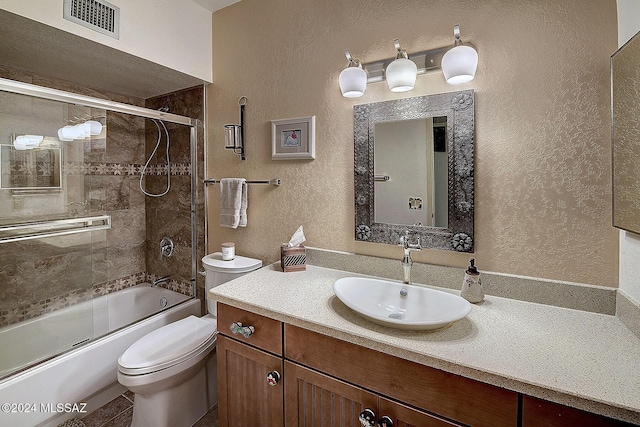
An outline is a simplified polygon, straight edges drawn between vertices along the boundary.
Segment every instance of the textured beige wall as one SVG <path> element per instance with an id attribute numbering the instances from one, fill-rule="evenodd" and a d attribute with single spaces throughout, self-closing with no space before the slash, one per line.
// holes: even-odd
<path id="1" fill-rule="evenodd" d="M 234 240 L 238 252 L 270 262 L 279 258 L 278 248 L 302 223 L 310 246 L 400 259 L 400 248 L 388 245 L 354 242 L 353 175 L 353 105 L 471 88 L 476 91 L 476 262 L 484 270 L 617 287 L 617 233 L 611 226 L 609 79 L 609 58 L 616 48 L 616 0 L 560 1 L 490 1 L 406 0 L 394 2 L 379 0 L 281 0 L 277 1 L 245 0 L 213 14 L 214 83 L 208 88 L 208 177 L 283 178 L 282 187 L 250 186 L 248 227 L 236 230 L 218 227 L 219 203 L 218 186 L 208 189 L 209 250 L 219 250 L 220 242 Z M 480 61 L 475 81 L 461 86 L 448 86 L 440 73 L 419 76 L 413 92 L 392 95 L 383 83 L 369 85 L 364 97 L 353 100 L 341 97 L 337 76 L 346 63 L 342 50 L 347 48 L 364 63 L 393 56 L 393 39 L 398 37 L 408 53 L 449 45 L 452 40 L 452 26 L 459 22 L 464 39 L 478 47 Z M 316 161 L 270 161 L 270 120 L 316 115 Z M 223 147 L 223 124 L 238 122 L 237 98 L 247 95 L 247 160 L 243 162 Z M 426 250 L 413 256 L 416 261 L 464 267 L 469 255 L 445 251 Z"/>

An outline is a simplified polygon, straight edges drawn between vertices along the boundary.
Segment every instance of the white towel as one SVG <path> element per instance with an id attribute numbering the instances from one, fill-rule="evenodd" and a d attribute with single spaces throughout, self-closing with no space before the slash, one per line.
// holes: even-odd
<path id="1" fill-rule="evenodd" d="M 240 178 L 224 178 L 220 180 L 220 198 L 221 202 L 220 225 L 228 228 L 246 227 L 247 223 L 247 217 L 246 213 L 247 205 L 247 186 L 246 179 Z"/>

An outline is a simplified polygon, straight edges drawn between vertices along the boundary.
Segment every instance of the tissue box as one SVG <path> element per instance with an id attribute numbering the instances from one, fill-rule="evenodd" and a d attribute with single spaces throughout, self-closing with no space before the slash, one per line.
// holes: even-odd
<path id="1" fill-rule="evenodd" d="M 281 247 L 281 267 L 283 272 L 306 271 L 306 248 L 302 245 L 294 247 L 288 247 L 285 243 Z"/>

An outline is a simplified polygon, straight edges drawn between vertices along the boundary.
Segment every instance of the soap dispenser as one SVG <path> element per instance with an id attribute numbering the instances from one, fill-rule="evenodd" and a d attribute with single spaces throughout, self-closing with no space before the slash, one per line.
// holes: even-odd
<path id="1" fill-rule="evenodd" d="M 469 266 L 465 272 L 464 280 L 462 285 L 461 296 L 472 303 L 478 303 L 484 301 L 484 294 L 480 278 L 480 274 L 475 265 L 475 259 L 471 257 Z"/>

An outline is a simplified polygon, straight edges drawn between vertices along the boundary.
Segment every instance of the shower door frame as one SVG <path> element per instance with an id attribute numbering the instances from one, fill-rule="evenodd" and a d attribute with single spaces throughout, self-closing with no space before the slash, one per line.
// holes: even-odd
<path id="1" fill-rule="evenodd" d="M 74 104 L 147 118 L 190 126 L 191 176 L 191 248 L 192 252 L 191 257 L 192 270 L 191 275 L 191 297 L 197 297 L 196 281 L 197 273 L 197 231 L 196 227 L 197 221 L 197 162 L 195 162 L 197 150 L 197 119 L 166 112 L 159 111 L 137 106 L 73 93 L 3 78 L 0 78 L 0 91 L 3 91 L 56 101 Z"/>

